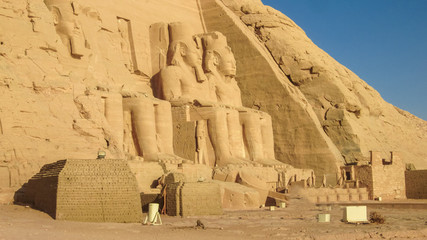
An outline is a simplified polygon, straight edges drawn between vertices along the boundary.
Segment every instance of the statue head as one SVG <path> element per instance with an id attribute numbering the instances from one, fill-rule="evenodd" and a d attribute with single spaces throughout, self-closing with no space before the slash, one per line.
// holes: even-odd
<path id="1" fill-rule="evenodd" d="M 187 24 L 179 22 L 169 24 L 169 33 L 170 43 L 168 53 L 168 64 L 170 65 L 184 67 L 182 66 L 186 65 L 196 70 L 196 74 L 197 80 L 201 82 L 207 78 L 204 75 L 202 67 L 202 57 L 201 53 L 202 49 L 201 43 L 201 39 L 193 34 L 191 26 Z"/>
<path id="2" fill-rule="evenodd" d="M 193 67 L 195 67 L 202 64 L 202 58 L 200 52 L 201 47 L 198 38 L 194 36 L 194 34 L 190 25 L 180 22 L 170 23 L 169 26 L 170 44 L 168 53 L 171 66 L 172 65 L 177 65 L 183 62 Z"/>
<path id="3" fill-rule="evenodd" d="M 204 64 L 205 71 L 208 72 L 216 71 L 220 74 L 224 76 L 231 77 L 235 77 L 236 73 L 236 62 L 233 54 L 230 47 L 227 44 L 227 39 L 222 33 L 218 32 L 213 32 L 208 34 L 204 35 L 203 39 L 203 43 L 205 51 Z"/>
<path id="4" fill-rule="evenodd" d="M 84 38 L 82 30 L 80 25 L 77 20 L 76 16 L 74 14 L 74 10 L 72 4 L 70 0 L 44 0 L 46 5 L 53 15 L 53 19 L 57 32 L 64 44 L 70 51 L 72 55 L 79 57 L 83 56 Z"/>

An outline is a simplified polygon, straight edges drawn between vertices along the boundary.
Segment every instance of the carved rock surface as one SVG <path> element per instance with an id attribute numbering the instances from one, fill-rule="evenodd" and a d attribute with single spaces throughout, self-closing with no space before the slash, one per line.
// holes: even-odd
<path id="1" fill-rule="evenodd" d="M 106 112 L 109 96 L 120 93 L 124 96 L 135 94 L 140 98 L 154 99 L 149 81 L 152 76 L 149 25 L 159 22 L 190 22 L 198 32 L 203 32 L 197 2 L 184 0 L 172 1 L 165 0 L 155 1 L 105 1 L 101 0 L 87 1 L 0 0 L 0 171 L 2 180 L 0 188 L 2 202 L 12 201 L 13 193 L 10 189 L 16 190 L 38 172 L 43 165 L 67 158 L 86 159 L 96 158 L 99 149 L 105 150 L 108 158 L 124 158 L 125 154 L 116 135 L 115 123 L 106 119 L 117 112 Z M 73 17 L 73 31 L 67 32 L 67 28 L 59 25 L 54 14 L 56 10 L 48 4 L 68 4 L 66 9 L 62 9 L 62 17 Z M 132 31 L 131 37 L 124 32 L 120 32 L 119 28 L 125 29 L 130 26 Z M 133 55 L 129 57 L 129 48 Z"/>

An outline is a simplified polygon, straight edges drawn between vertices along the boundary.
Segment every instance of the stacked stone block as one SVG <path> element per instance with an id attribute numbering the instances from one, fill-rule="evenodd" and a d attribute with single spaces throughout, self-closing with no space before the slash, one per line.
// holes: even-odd
<path id="1" fill-rule="evenodd" d="M 412 199 L 427 199 L 427 170 L 412 170 L 410 171 L 405 171 L 406 193 L 407 198 Z"/>
<path id="2" fill-rule="evenodd" d="M 19 202 L 24 202 L 30 204 L 39 209 L 47 213 L 55 219 L 56 213 L 56 206 L 57 200 L 56 196 L 58 185 L 58 176 L 61 171 L 65 165 L 66 160 L 61 160 L 54 163 L 45 165 L 41 168 L 40 172 L 33 176 L 24 186 L 25 190 L 25 194 L 22 195 L 22 199 L 18 199 Z"/>
<path id="3" fill-rule="evenodd" d="M 402 199 L 406 198 L 405 181 L 405 165 L 400 157 L 400 154 L 395 152 L 389 152 L 390 155 L 386 155 L 379 152 L 371 152 L 372 179 L 373 185 L 373 190 L 372 194 L 373 198 L 381 197 L 383 200 Z"/>
<path id="4" fill-rule="evenodd" d="M 100 222 L 142 222 L 142 215 L 140 198 L 135 177 L 131 172 L 126 161 L 122 160 L 106 159 L 82 160 L 72 159 L 68 159 L 44 166 L 39 174 L 35 175 L 29 182 L 26 188 L 28 193 L 26 198 L 37 208 L 46 212 L 56 219 L 77 221 Z"/>
<path id="5" fill-rule="evenodd" d="M 211 182 L 187 182 L 185 183 L 174 183 L 167 186 L 167 195 L 166 200 L 167 204 L 166 206 L 168 215 L 177 216 L 189 216 L 212 215 L 220 215 L 223 211 L 219 185 Z"/>
<path id="6" fill-rule="evenodd" d="M 180 198 L 181 192 L 181 188 L 183 184 L 182 182 L 175 182 L 177 183 L 172 183 L 167 185 L 166 188 L 166 209 L 167 214 L 173 216 L 179 216 L 181 212 L 180 210 L 181 202 L 181 196 Z"/>
<path id="7" fill-rule="evenodd" d="M 367 186 L 368 192 L 368 197 L 371 201 L 372 200 L 374 199 L 373 186 L 374 185 L 373 180 L 373 170 L 371 166 L 372 165 L 362 165 L 360 166 L 355 166 L 355 171 L 356 179 L 361 181 L 360 182 L 364 185 Z"/>
<path id="8" fill-rule="evenodd" d="M 384 200 L 403 199 L 405 198 L 405 165 L 400 157 L 400 154 L 395 152 L 390 152 L 386 154 L 382 152 L 375 152 L 371 151 L 371 157 L 370 162 L 363 165 L 355 165 L 351 166 L 351 172 L 350 179 L 347 179 L 346 184 L 354 184 L 358 183 L 362 186 L 366 186 L 368 191 L 369 197 L 372 200 L 380 197 Z"/>

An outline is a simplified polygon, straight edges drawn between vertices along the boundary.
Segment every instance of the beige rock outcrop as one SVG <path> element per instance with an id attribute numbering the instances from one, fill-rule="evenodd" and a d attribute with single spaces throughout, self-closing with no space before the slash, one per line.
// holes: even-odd
<path id="1" fill-rule="evenodd" d="M 427 139 L 426 122 L 411 115 L 393 106 L 382 99 L 379 93 L 348 69 L 340 64 L 314 44 L 306 35 L 302 29 L 286 16 L 273 8 L 262 5 L 261 1 L 255 0 L 238 1 L 234 0 L 223 0 L 224 4 L 234 11 L 235 15 L 258 37 L 260 43 L 264 45 L 276 63 L 288 78 L 290 82 L 302 92 L 315 112 L 324 131 L 338 148 L 347 163 L 369 159 L 369 150 L 387 151 L 391 149 L 402 152 L 404 161 L 413 163 L 419 168 L 426 168 L 427 149 Z"/>

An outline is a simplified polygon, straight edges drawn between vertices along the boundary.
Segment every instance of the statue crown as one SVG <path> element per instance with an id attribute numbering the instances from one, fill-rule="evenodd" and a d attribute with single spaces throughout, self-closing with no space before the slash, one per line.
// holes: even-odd
<path id="1" fill-rule="evenodd" d="M 221 33 L 219 32 L 211 32 L 213 33 L 208 33 L 203 35 L 202 40 L 203 38 L 203 44 L 206 51 L 220 50 L 225 48 L 228 46 L 226 37 Z"/>
<path id="2" fill-rule="evenodd" d="M 180 22 L 169 23 L 169 41 L 171 45 L 173 45 L 178 42 L 182 42 L 188 45 L 194 42 L 193 38 L 194 34 L 190 25 L 186 23 Z"/>

